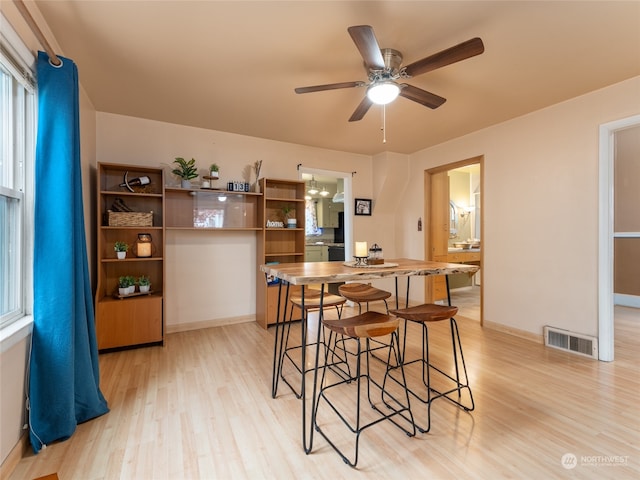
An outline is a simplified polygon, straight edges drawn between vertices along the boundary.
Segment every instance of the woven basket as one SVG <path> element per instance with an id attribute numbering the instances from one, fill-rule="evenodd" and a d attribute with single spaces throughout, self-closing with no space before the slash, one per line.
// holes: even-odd
<path id="1" fill-rule="evenodd" d="M 118 227 L 129 226 L 153 226 L 153 212 L 114 212 L 108 209 L 107 214 L 107 220 L 108 226 L 114 226 Z"/>

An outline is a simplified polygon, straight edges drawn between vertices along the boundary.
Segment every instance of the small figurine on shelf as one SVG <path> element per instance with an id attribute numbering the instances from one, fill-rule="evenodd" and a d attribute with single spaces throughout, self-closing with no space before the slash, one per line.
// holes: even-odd
<path id="1" fill-rule="evenodd" d="M 114 245 L 114 249 L 117 255 L 118 260 L 119 259 L 125 259 L 129 247 L 127 243 L 120 241 L 116 241 Z"/>
<path id="2" fill-rule="evenodd" d="M 176 163 L 178 166 L 172 170 L 172 173 L 181 178 L 181 188 L 191 188 L 191 180 L 198 177 L 197 169 L 195 166 L 195 159 L 192 158 L 190 161 L 186 161 L 185 159 L 180 157 L 176 157 L 173 163 Z"/>

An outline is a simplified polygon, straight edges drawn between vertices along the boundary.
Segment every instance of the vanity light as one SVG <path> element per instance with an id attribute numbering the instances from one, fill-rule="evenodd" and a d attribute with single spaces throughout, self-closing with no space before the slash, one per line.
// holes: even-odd
<path id="1" fill-rule="evenodd" d="M 396 99 L 399 94 L 401 88 L 393 81 L 387 81 L 379 82 L 372 85 L 367 89 L 367 97 L 374 103 L 380 105 L 385 105 Z"/>
<path id="2" fill-rule="evenodd" d="M 461 207 L 460 217 L 464 219 L 464 218 L 468 217 L 473 210 L 473 207 Z"/>

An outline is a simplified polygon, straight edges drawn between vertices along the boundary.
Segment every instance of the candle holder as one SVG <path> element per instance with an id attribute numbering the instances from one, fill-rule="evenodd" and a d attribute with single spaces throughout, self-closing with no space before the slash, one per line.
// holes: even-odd
<path id="1" fill-rule="evenodd" d="M 152 257 L 153 251 L 153 247 L 151 234 L 147 233 L 139 233 L 138 238 L 135 244 L 135 253 L 137 257 L 141 258 L 145 258 Z"/>
<path id="2" fill-rule="evenodd" d="M 354 256 L 355 260 L 355 265 L 353 266 L 366 266 L 368 257 L 364 256 Z"/>

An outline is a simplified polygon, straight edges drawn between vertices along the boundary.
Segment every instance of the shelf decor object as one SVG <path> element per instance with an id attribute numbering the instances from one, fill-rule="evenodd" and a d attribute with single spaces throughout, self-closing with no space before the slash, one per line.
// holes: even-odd
<path id="1" fill-rule="evenodd" d="M 152 256 L 153 246 L 152 241 L 152 237 L 150 233 L 139 233 L 138 238 L 135 244 L 136 254 L 137 258 L 147 258 Z"/>
<path id="2" fill-rule="evenodd" d="M 198 177 L 197 168 L 195 165 L 195 159 L 193 158 L 188 161 L 181 157 L 176 157 L 173 163 L 177 165 L 172 171 L 173 174 L 177 176 L 181 179 L 181 184 L 182 188 L 191 188 L 191 180 Z"/>

